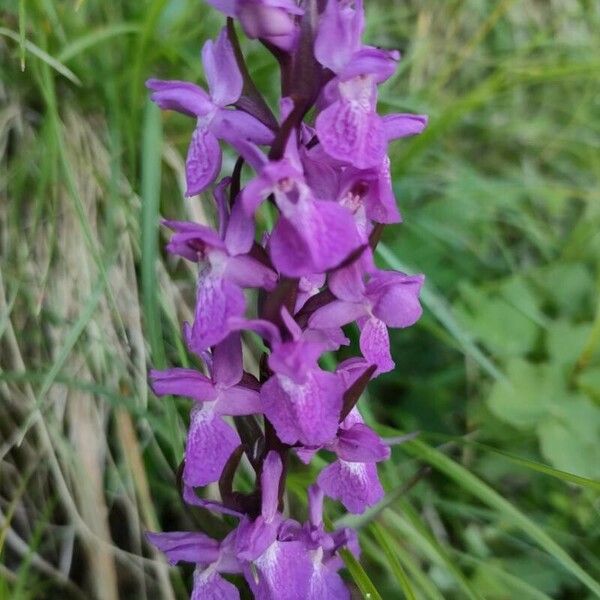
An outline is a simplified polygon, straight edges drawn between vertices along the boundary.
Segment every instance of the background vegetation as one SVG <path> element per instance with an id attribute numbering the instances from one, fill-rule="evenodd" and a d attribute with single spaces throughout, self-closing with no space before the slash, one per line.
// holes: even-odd
<path id="1" fill-rule="evenodd" d="M 367 0 L 370 42 L 403 50 L 401 70 L 384 88 L 381 109 L 429 113 L 431 125 L 421 137 L 393 145 L 394 183 L 406 224 L 388 230 L 379 257 L 381 264 L 427 274 L 426 314 L 417 328 L 392 333 L 397 370 L 374 383 L 364 404 L 370 421 L 391 436 L 420 430 L 420 436 L 397 448 L 382 473 L 388 496 L 385 506 L 362 517 L 341 516 L 338 505 L 328 504 L 328 516 L 360 527 L 364 573 L 353 563 L 347 576 L 372 598 L 528 600 L 600 598 L 600 147 L 600 5 L 592 0 Z M 200 527 L 217 534 L 225 523 L 184 507 L 175 485 L 189 405 L 153 398 L 146 387 L 147 365 L 190 364 L 179 338 L 179 323 L 192 312 L 194 272 L 181 262 L 164 258 L 159 215 L 211 219 L 202 199 L 182 199 L 183 158 L 193 123 L 149 106 L 142 82 L 151 75 L 202 82 L 198 49 L 221 24 L 218 14 L 198 0 L 9 0 L 0 9 L 0 598 L 185 598 L 190 570 L 169 570 L 143 539 L 144 529 Z M 251 73 L 275 102 L 274 62 L 258 45 L 249 46 Z M 292 509 L 303 515 L 303 487 L 313 475 L 299 468 L 290 483 Z"/>

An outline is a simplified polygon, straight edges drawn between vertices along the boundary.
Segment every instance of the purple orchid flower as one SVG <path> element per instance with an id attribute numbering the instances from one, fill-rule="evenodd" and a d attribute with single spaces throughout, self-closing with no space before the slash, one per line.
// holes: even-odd
<path id="1" fill-rule="evenodd" d="M 426 124 L 426 117 L 419 115 L 394 115 L 390 118 L 382 118 L 376 114 L 377 96 L 377 85 L 387 80 L 393 73 L 400 54 L 361 45 L 361 37 L 364 26 L 364 17 L 361 0 L 357 0 L 353 3 L 329 0 L 323 14 L 315 43 L 315 56 L 323 66 L 333 71 L 337 76 L 328 86 L 323 95 L 331 97 L 328 105 L 319 115 L 316 122 L 316 131 L 323 148 L 332 157 L 359 169 L 380 168 L 385 157 L 388 140 L 420 133 Z"/>
<path id="2" fill-rule="evenodd" d="M 255 414 L 261 412 L 258 390 L 240 384 L 243 374 L 240 335 L 235 333 L 214 348 L 211 378 L 191 369 L 174 368 L 163 371 L 152 371 L 150 377 L 153 390 L 157 396 L 174 395 L 192 398 L 200 404 L 192 410 L 191 423 L 187 440 L 183 478 L 186 484 L 193 487 L 203 486 L 218 480 L 226 462 L 234 451 L 241 443 L 239 435 L 222 417 Z"/>
<path id="3" fill-rule="evenodd" d="M 390 455 L 390 449 L 382 441 L 377 434 L 365 425 L 358 411 L 355 407 L 342 423 L 336 440 L 330 445 L 330 449 L 336 453 L 338 459 L 320 472 L 317 482 L 327 496 L 340 501 L 349 512 L 362 514 L 365 509 L 375 504 L 383 498 L 384 492 L 378 477 L 376 463 L 388 459 Z"/>
<path id="4" fill-rule="evenodd" d="M 317 341 L 306 339 L 292 317 L 284 312 L 282 315 L 292 336 L 292 340 L 288 342 L 275 342 L 268 363 L 274 375 L 261 386 L 261 403 L 264 414 L 274 426 L 281 441 L 288 444 L 299 442 L 312 447 L 327 443 L 335 436 L 342 406 L 344 388 L 341 378 L 336 374 L 324 371 L 318 367 L 317 360 L 322 353 L 329 348 L 329 340 L 317 337 Z"/>
<path id="5" fill-rule="evenodd" d="M 186 162 L 187 197 L 201 193 L 215 180 L 221 168 L 222 154 L 218 139 L 226 138 L 229 142 L 235 144 L 237 140 L 250 140 L 258 144 L 270 143 L 273 138 L 273 132 L 251 115 L 240 110 L 228 110 L 227 106 L 235 104 L 242 94 L 243 80 L 230 42 L 225 27 L 220 33 L 216 41 L 208 40 L 202 49 L 202 60 L 210 94 L 195 84 L 181 81 L 148 80 L 146 84 L 153 93 L 150 98 L 162 109 L 173 110 L 197 118 L 197 124 L 188 151 Z"/>
<path id="6" fill-rule="evenodd" d="M 257 178 L 253 179 L 242 191 L 240 201 L 248 216 L 252 216 L 263 201 L 272 194 L 281 213 L 279 220 L 270 237 L 269 248 L 273 264 L 280 273 L 292 277 L 305 277 L 324 272 L 340 265 L 361 244 L 350 213 L 335 202 L 316 199 L 304 178 L 302 165 L 298 153 L 294 135 L 288 143 L 284 158 L 277 161 L 264 161 Z"/>
<path id="7" fill-rule="evenodd" d="M 195 532 L 169 532 L 167 533 L 148 533 L 147 537 L 149 541 L 166 555 L 170 563 L 174 565 L 180 562 L 189 562 L 197 565 L 194 574 L 194 582 L 191 600 L 209 599 L 232 600 L 239 600 L 240 596 L 236 587 L 221 576 L 222 573 L 237 573 L 241 572 L 241 566 L 233 551 L 234 532 L 230 533 L 221 543 L 201 533 Z"/>
<path id="8" fill-rule="evenodd" d="M 335 438 L 325 445 L 313 447 L 304 446 L 297 449 L 297 455 L 305 464 L 309 464 L 316 453 L 321 449 L 325 449 L 336 454 L 337 459 L 320 472 L 317 482 L 320 488 L 326 495 L 341 502 L 348 511 L 360 514 L 367 508 L 377 503 L 383 496 L 383 489 L 379 481 L 375 463 L 387 460 L 390 455 L 390 448 L 376 433 L 365 424 L 357 408 L 355 406 L 340 424 Z M 364 359 L 351 359 L 339 365 L 337 372 L 341 377 L 347 389 L 361 376 L 369 365 Z"/>
<path id="9" fill-rule="evenodd" d="M 291 51 L 297 38 L 298 28 L 295 17 L 301 16 L 304 11 L 292 0 L 207 0 L 208 3 L 228 16 L 238 18 L 247 36 L 251 39 L 265 39 L 282 50 Z"/>
<path id="10" fill-rule="evenodd" d="M 165 225 L 175 232 L 167 246 L 169 252 L 200 264 L 197 286 L 197 299 L 194 324 L 186 329 L 189 347 L 197 354 L 222 341 L 229 333 L 228 321 L 233 317 L 243 316 L 245 309 L 245 301 L 242 288 L 254 288 L 259 287 L 269 290 L 275 286 L 278 276 L 268 267 L 248 255 L 233 254 L 228 247 L 235 246 L 235 242 L 229 234 L 232 221 L 230 221 L 224 240 L 212 229 L 196 223 L 172 221 L 164 221 Z"/>
<path id="11" fill-rule="evenodd" d="M 330 288 L 338 299 L 319 309 L 312 315 L 309 321 L 310 327 L 315 328 L 342 326 L 357 319 L 361 330 L 360 347 L 364 357 L 372 364 L 377 364 L 379 372 L 385 372 L 395 368 L 390 353 L 387 326 L 402 328 L 411 326 L 420 318 L 422 311 L 419 301 L 419 294 L 425 278 L 421 275 L 410 276 L 394 271 L 378 271 L 370 276 L 366 284 L 354 277 L 346 277 L 347 272 L 331 277 Z"/>

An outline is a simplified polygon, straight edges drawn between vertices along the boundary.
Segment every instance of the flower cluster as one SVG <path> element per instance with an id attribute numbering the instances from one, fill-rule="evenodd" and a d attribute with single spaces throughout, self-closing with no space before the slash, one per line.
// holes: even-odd
<path id="1" fill-rule="evenodd" d="M 183 497 L 187 503 L 237 518 L 237 527 L 220 542 L 195 532 L 154 533 L 148 538 L 174 562 L 196 563 L 193 598 L 240 598 L 236 587 L 221 574 L 242 574 L 258 599 L 345 599 L 350 595 L 339 574 L 341 547 L 359 553 L 355 533 L 349 530 L 325 531 L 322 515 L 324 496 L 337 500 L 351 513 L 361 513 L 384 496 L 375 465 L 389 457 L 389 445 L 364 423 L 356 404 L 370 379 L 394 368 L 387 329 L 414 325 L 421 315 L 419 296 L 424 276 L 377 269 L 372 255 L 384 225 L 401 221 L 392 189 L 387 148 L 390 140 L 420 133 L 427 123 L 422 115 L 376 113 L 378 86 L 392 75 L 400 54 L 363 44 L 364 12 L 361 0 L 207 0 L 229 18 L 216 40 L 206 42 L 201 53 L 208 91 L 188 82 L 151 80 L 147 84 L 157 105 L 197 119 L 186 162 L 187 196 L 197 195 L 211 187 L 219 220 L 217 230 L 192 222 L 166 221 L 173 233 L 167 251 L 198 264 L 197 298 L 193 323 L 184 325 L 185 344 L 205 364 L 208 375 L 193 369 L 174 368 L 150 373 L 155 394 L 183 396 L 194 400 L 183 468 Z M 249 38 L 258 39 L 277 59 L 281 68 L 281 97 L 278 119 L 259 93 L 246 68 L 235 31 L 234 18 Z M 308 464 L 321 449 L 336 456 L 308 490 L 309 517 L 303 524 L 284 515 L 286 470 L 291 455 Z M 334 372 L 322 369 L 321 356 L 350 343 L 342 328 L 354 322 L 359 327 L 361 356 L 340 363 Z M 243 370 L 242 333 L 259 335 L 266 347 L 257 375 Z M 256 474 L 254 493 L 244 494 L 233 490 L 234 476 L 244 454 Z M 216 182 L 221 170 L 223 141 L 239 155 L 233 175 Z M 257 211 L 267 201 L 278 217 L 271 231 L 259 231 Z M 194 488 L 218 482 L 222 502 L 199 498 Z M 245 289 L 257 289 L 257 307 L 247 307 Z M 242 178 L 244 163 L 252 169 L 254 175 Z"/>

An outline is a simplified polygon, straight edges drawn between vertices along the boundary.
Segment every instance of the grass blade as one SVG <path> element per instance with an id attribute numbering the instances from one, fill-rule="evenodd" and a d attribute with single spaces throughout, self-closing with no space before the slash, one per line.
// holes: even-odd
<path id="1" fill-rule="evenodd" d="M 140 31 L 140 25 L 129 23 L 117 23 L 115 25 L 99 28 L 88 33 L 80 37 L 64 47 L 56 58 L 61 62 L 67 62 L 79 54 L 93 47 L 98 44 L 124 34 L 135 33 Z"/>
<path id="2" fill-rule="evenodd" d="M 400 561 L 395 552 L 389 535 L 379 523 L 374 523 L 370 528 L 374 536 L 387 558 L 390 567 L 407 600 L 416 600 L 410 581 Z"/>
<path id="3" fill-rule="evenodd" d="M 600 584 L 572 559 L 559 544 L 552 539 L 536 524 L 512 504 L 467 469 L 463 467 L 437 450 L 418 440 L 412 440 L 403 446 L 408 452 L 427 462 L 453 480 L 463 488 L 500 513 L 510 522 L 526 534 L 542 549 L 554 558 L 565 570 L 569 572 L 582 582 L 589 590 L 600 597 Z"/>
<path id="4" fill-rule="evenodd" d="M 25 39 L 23 43 L 25 49 L 44 62 L 49 66 L 76 85 L 81 86 L 81 82 L 77 76 L 67 67 L 59 61 L 30 41 Z M 20 43 L 20 35 L 9 29 L 0 26 L 0 34 L 13 40 Z M 24 58 L 21 64 L 24 68 Z"/>
<path id="5" fill-rule="evenodd" d="M 484 371 L 497 380 L 505 379 L 504 375 L 494 364 L 479 348 L 468 333 L 460 326 L 444 300 L 430 284 L 426 283 L 421 293 L 422 301 L 438 320 L 456 340 L 465 354 L 474 359 Z M 377 248 L 377 252 L 385 261 L 388 265 L 394 269 L 406 272 L 415 271 L 408 266 L 403 264 L 384 243 L 380 243 Z"/>
<path id="6" fill-rule="evenodd" d="M 382 598 L 375 586 L 361 565 L 350 551 L 346 548 L 341 548 L 340 554 L 350 574 L 362 593 L 365 600 L 382 600 Z"/>
<path id="7" fill-rule="evenodd" d="M 156 269 L 158 258 L 158 231 L 160 200 L 162 131 L 160 110 L 148 100 L 144 117 L 142 147 L 141 188 L 142 205 L 141 214 L 141 274 L 142 302 L 145 330 L 150 346 L 152 364 L 157 368 L 165 368 L 167 363 L 163 339 L 160 304 L 158 298 L 158 283 Z M 173 402 L 167 398 L 163 404 L 166 412 L 171 446 L 177 462 L 183 453 L 183 448 L 180 433 L 177 426 L 178 421 L 176 408 Z"/>
<path id="8" fill-rule="evenodd" d="M 25 33 L 26 13 L 25 4 L 25 0 L 19 0 L 19 4 L 18 9 L 19 15 L 18 19 L 19 23 L 19 35 L 20 57 L 20 63 L 21 71 L 25 71 L 25 57 L 26 51 L 25 44 L 26 40 Z"/>

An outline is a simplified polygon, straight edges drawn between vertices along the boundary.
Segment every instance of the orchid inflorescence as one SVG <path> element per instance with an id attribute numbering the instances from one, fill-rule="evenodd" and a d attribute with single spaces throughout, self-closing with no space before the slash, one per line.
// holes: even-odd
<path id="1" fill-rule="evenodd" d="M 393 194 L 387 146 L 394 139 L 422 132 L 427 117 L 407 114 L 377 115 L 377 87 L 393 74 L 400 54 L 363 44 L 364 15 L 362 0 L 207 0 L 227 16 L 227 26 L 202 48 L 202 59 L 209 92 L 189 82 L 148 80 L 155 104 L 197 118 L 186 162 L 187 196 L 197 195 L 214 185 L 222 167 L 221 141 L 228 143 L 239 156 L 231 177 L 224 178 L 213 187 L 219 229 L 191 222 L 165 221 L 173 233 L 167 250 L 198 265 L 197 299 L 193 324 L 184 324 L 185 343 L 206 365 L 208 376 L 194 369 L 174 368 L 150 373 L 155 394 L 191 397 L 196 403 L 192 411 L 182 475 L 183 497 L 187 503 L 237 518 L 237 527 L 219 542 L 200 532 L 152 533 L 148 538 L 174 562 L 196 563 L 192 598 L 240 598 L 236 587 L 221 574 L 242 574 L 257 599 L 348 599 L 350 595 L 340 575 L 340 548 L 359 553 L 356 534 L 350 528 L 329 532 L 322 521 L 324 496 L 339 501 L 351 513 L 361 513 L 384 497 L 375 464 L 390 457 L 390 445 L 365 424 L 356 405 L 369 380 L 394 368 L 387 327 L 404 328 L 416 323 L 422 312 L 418 297 L 424 278 L 376 268 L 372 254 L 384 225 L 401 221 Z M 276 57 L 281 69 L 280 118 L 276 118 L 250 78 L 236 35 L 235 18 L 249 38 L 258 39 Z M 308 489 L 308 520 L 304 525 L 284 515 L 287 466 L 292 454 L 307 465 L 321 449 L 336 455 Z M 359 327 L 361 356 L 341 362 L 332 373 L 318 364 L 324 355 L 350 343 L 341 327 L 352 323 Z M 243 369 L 242 332 L 258 334 L 265 344 L 258 378 Z M 253 493 L 233 491 L 234 476 L 244 455 L 256 474 Z M 279 215 L 271 231 L 257 232 L 256 212 L 266 200 Z M 221 502 L 200 498 L 194 489 L 218 482 Z M 248 314 L 244 289 L 259 289 L 256 312 Z M 254 170 L 254 177 L 242 182 L 244 164 Z"/>

